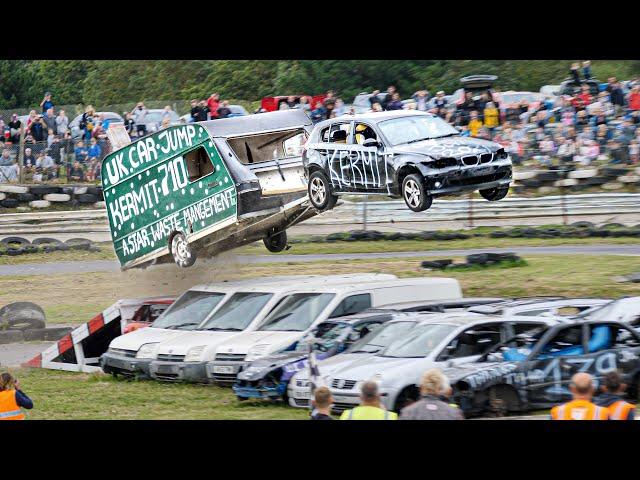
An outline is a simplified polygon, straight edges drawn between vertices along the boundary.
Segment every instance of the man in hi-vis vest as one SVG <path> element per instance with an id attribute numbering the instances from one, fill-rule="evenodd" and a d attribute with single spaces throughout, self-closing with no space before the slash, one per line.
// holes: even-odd
<path id="1" fill-rule="evenodd" d="M 2 373 L 0 376 L 0 420 L 25 420 L 25 415 L 21 408 L 29 409 L 33 409 L 33 403 L 31 399 L 20 390 L 18 381 L 9 373 Z"/>
<path id="2" fill-rule="evenodd" d="M 552 420 L 608 420 L 609 416 L 609 412 L 607 408 L 602 406 L 598 406 L 591 402 L 594 391 L 593 383 L 591 375 L 585 372 L 574 374 L 569 388 L 573 396 L 573 400 L 564 404 L 553 407 L 551 411 L 551 416 Z"/>

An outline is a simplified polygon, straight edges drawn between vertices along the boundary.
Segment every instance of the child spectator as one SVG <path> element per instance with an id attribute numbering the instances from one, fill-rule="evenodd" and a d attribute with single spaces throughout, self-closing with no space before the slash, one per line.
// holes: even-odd
<path id="1" fill-rule="evenodd" d="M 90 141 L 90 145 L 87 151 L 88 158 L 90 159 L 95 158 L 99 160 L 101 159 L 102 155 L 102 149 L 98 143 L 97 139 L 94 136 Z"/>
<path id="2" fill-rule="evenodd" d="M 470 119 L 468 125 L 470 136 L 474 137 L 478 137 L 479 132 L 483 125 L 482 121 L 478 117 L 478 111 L 474 110 L 470 112 Z"/>
<path id="3" fill-rule="evenodd" d="M 80 163 L 76 160 L 74 162 L 72 167 L 68 174 L 68 179 L 72 181 L 79 182 L 83 182 L 84 180 L 84 172 L 82 167 Z"/>
<path id="4" fill-rule="evenodd" d="M 83 141 L 78 141 L 74 150 L 75 158 L 75 160 L 82 164 L 84 164 L 86 161 L 88 157 L 88 150 L 84 145 Z"/>
<path id="5" fill-rule="evenodd" d="M 487 102 L 484 111 L 484 125 L 488 130 L 491 138 L 493 138 L 495 130 L 499 125 L 499 112 L 494 103 L 492 102 Z"/>

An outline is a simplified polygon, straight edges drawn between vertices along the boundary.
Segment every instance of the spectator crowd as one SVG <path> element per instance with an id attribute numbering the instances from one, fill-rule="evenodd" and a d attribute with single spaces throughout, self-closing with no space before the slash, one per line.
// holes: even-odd
<path id="1" fill-rule="evenodd" d="M 441 91 L 432 96 L 426 89 L 405 97 L 392 85 L 384 92 L 374 91 L 366 96 L 364 110 L 361 103 L 349 106 L 331 89 L 316 102 L 309 96 L 291 96 L 279 102 L 277 109 L 303 109 L 315 123 L 358 111 L 374 112 L 406 109 L 431 112 L 458 128 L 462 135 L 490 139 L 500 143 L 511 156 L 515 164 L 532 163 L 539 167 L 559 167 L 568 169 L 602 163 L 636 165 L 640 163 L 640 83 L 638 79 L 623 83 L 613 76 L 601 84 L 592 78 L 590 61 L 571 65 L 569 72 L 573 87 L 571 94 L 545 96 L 540 94 L 522 96 L 520 101 L 508 103 L 498 88 L 489 88 L 483 91 L 465 91 L 461 98 L 455 99 Z M 8 121 L 0 117 L 0 152 L 0 182 L 34 182 L 57 181 L 64 171 L 68 182 L 91 182 L 100 180 L 101 161 L 110 150 L 106 132 L 113 120 L 88 105 L 73 126 L 64 110 L 57 110 L 51 93 L 47 92 L 40 103 L 40 113 L 33 109 L 25 119 L 14 113 Z M 182 122 L 221 119 L 233 115 L 228 100 L 221 100 L 219 94 L 213 93 L 206 99 L 191 99 L 190 115 L 179 118 L 170 106 L 152 112 L 141 102 L 123 115 L 125 128 L 131 137 L 140 137 L 150 132 L 150 124 L 155 129 Z M 254 113 L 264 113 L 264 108 L 258 108 Z"/>

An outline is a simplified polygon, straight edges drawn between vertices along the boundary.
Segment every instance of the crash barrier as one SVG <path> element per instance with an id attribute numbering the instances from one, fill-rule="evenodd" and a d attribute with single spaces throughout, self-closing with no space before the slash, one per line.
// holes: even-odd
<path id="1" fill-rule="evenodd" d="M 512 252 L 498 253 L 489 252 L 485 253 L 479 253 L 466 256 L 466 262 L 458 263 L 454 263 L 452 259 L 448 259 L 425 261 L 421 262 L 421 266 L 426 269 L 447 270 L 461 270 L 473 268 L 483 268 L 493 266 L 507 266 L 512 267 L 525 266 L 528 264 L 520 257 Z"/>
<path id="2" fill-rule="evenodd" d="M 490 202 L 477 198 L 436 199 L 428 210 L 421 212 L 413 212 L 407 209 L 403 200 L 376 201 L 366 201 L 354 202 L 345 200 L 334 209 L 304 221 L 306 225 L 342 225 L 350 223 L 356 223 L 364 225 L 380 223 L 391 223 L 395 224 L 417 222 L 444 221 L 462 221 L 473 227 L 476 220 L 497 221 L 508 219 L 525 219 L 547 217 L 560 217 L 563 224 L 569 224 L 572 217 L 587 217 L 601 215 L 611 216 L 640 213 L 640 193 L 590 193 L 588 194 L 552 195 L 541 197 L 529 198 L 510 196 L 498 202 Z"/>
<path id="3" fill-rule="evenodd" d="M 100 251 L 99 247 L 93 244 L 90 240 L 82 238 L 72 238 L 62 241 L 54 238 L 42 237 L 30 241 L 22 237 L 15 236 L 11 236 L 0 239 L 0 255 L 15 256 L 34 253 L 49 253 L 57 251 L 77 250 L 96 251 Z"/>
<path id="4" fill-rule="evenodd" d="M 636 187 L 640 186 L 640 167 L 610 164 L 606 166 L 563 170 L 525 170 L 521 168 L 514 170 L 513 177 L 514 181 L 511 187 L 513 192 L 517 194 L 526 192 L 527 190 L 536 189 L 538 193 L 545 194 L 565 188 L 571 192 L 578 192 L 593 188 L 597 188 L 605 190 L 619 190 L 627 186 Z"/>
<path id="5" fill-rule="evenodd" d="M 61 338 L 54 344 L 21 366 L 80 372 L 97 372 L 101 370 L 98 364 L 100 356 L 107 351 L 108 347 L 112 340 L 126 332 L 128 325 L 132 322 L 143 324 L 148 324 L 152 314 L 151 310 L 144 308 L 153 305 L 168 305 L 173 302 L 173 297 L 159 297 L 147 299 L 122 299 L 112 305 L 89 321 L 75 328 Z"/>
<path id="6" fill-rule="evenodd" d="M 83 206 L 91 206 L 97 208 L 105 208 L 102 186 L 90 185 L 13 185 L 0 183 L 0 212 L 5 209 L 17 209 L 17 211 L 29 211 L 33 209 L 39 209 L 48 208 L 53 206 L 73 208 Z"/>

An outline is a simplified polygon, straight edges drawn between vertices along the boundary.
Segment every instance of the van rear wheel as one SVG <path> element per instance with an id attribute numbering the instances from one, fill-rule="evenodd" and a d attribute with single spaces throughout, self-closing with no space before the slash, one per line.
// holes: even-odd
<path id="1" fill-rule="evenodd" d="M 178 232 L 172 237 L 170 245 L 170 250 L 175 262 L 179 267 L 184 268 L 192 266 L 195 262 L 197 258 L 196 254 L 189 244 L 184 233 Z"/>
<path id="2" fill-rule="evenodd" d="M 286 231 L 283 231 L 275 233 L 269 236 L 262 238 L 266 248 L 271 252 L 277 253 L 282 251 L 287 248 L 287 240 L 288 242 Z"/>

